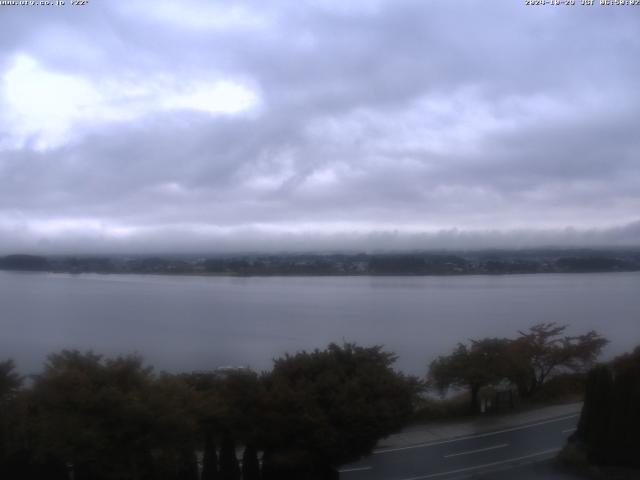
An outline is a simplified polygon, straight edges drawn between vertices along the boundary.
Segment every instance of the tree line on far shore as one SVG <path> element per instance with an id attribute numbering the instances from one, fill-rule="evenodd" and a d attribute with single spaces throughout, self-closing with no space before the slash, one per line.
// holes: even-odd
<path id="1" fill-rule="evenodd" d="M 372 254 L 327 253 L 242 255 L 194 256 L 45 256 L 18 254 L 0 256 L 0 270 L 65 272 L 77 274 L 82 273 L 118 273 L 202 275 L 283 276 L 312 275 L 328 276 L 357 275 L 439 275 L 557 273 L 618 272 L 640 271 L 640 253 L 637 249 L 623 250 L 559 250 L 537 249 L 533 250 L 496 250 L 469 252 L 427 252 Z"/>

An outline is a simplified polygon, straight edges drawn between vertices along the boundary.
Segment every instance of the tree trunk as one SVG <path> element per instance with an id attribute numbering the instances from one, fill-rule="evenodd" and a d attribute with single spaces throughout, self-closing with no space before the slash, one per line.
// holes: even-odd
<path id="1" fill-rule="evenodd" d="M 242 480 L 260 480 L 260 472 L 259 461 L 258 461 L 256 448 L 251 445 L 246 446 L 243 454 L 242 471 Z"/>
<path id="2" fill-rule="evenodd" d="M 477 384 L 472 384 L 470 391 L 471 395 L 470 404 L 470 410 L 472 414 L 478 413 L 480 412 L 479 397 L 479 393 L 481 386 Z"/>
<path id="3" fill-rule="evenodd" d="M 220 478 L 223 480 L 240 480 L 241 476 L 235 450 L 235 444 L 233 440 L 230 436 L 226 435 L 225 436 L 222 441 L 221 452 L 220 450 L 219 468 Z"/>
<path id="4" fill-rule="evenodd" d="M 207 434 L 205 437 L 204 451 L 203 456 L 203 467 L 201 477 L 202 480 L 215 480 L 219 478 L 218 469 L 218 459 L 215 442 L 211 434 Z"/>

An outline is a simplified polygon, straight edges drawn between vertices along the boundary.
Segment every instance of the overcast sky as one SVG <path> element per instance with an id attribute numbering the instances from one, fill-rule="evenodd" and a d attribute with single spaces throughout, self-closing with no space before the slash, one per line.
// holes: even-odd
<path id="1" fill-rule="evenodd" d="M 177 251 L 466 247 L 554 245 L 640 245 L 640 7 L 525 6 L 523 1 L 343 1 L 95 1 L 79 7 L 0 6 L 0 252 Z"/>

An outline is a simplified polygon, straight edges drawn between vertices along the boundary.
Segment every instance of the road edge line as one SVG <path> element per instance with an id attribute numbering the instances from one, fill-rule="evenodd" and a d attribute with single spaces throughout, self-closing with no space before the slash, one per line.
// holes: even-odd
<path id="1" fill-rule="evenodd" d="M 569 419 L 579 417 L 581 413 L 575 413 L 577 414 L 568 415 L 547 420 L 518 426 L 500 430 L 487 432 L 479 434 L 470 435 L 452 438 L 445 440 L 438 440 L 436 441 L 409 445 L 402 447 L 398 447 L 374 450 L 371 455 L 375 455 L 389 453 L 406 450 L 446 444 L 466 440 L 478 438 L 482 438 L 494 435 L 530 428 L 537 426 L 558 422 Z"/>

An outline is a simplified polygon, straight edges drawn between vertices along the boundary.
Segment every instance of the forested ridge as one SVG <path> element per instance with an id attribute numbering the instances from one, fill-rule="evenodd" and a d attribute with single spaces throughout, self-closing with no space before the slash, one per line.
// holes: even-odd
<path id="1" fill-rule="evenodd" d="M 114 273 L 265 276 L 276 275 L 290 276 L 303 275 L 437 275 L 555 273 L 580 273 L 640 271 L 640 250 L 586 250 L 566 249 L 562 250 L 502 250 L 450 252 L 370 253 L 243 254 L 216 255 L 114 256 L 79 255 L 47 256 L 16 254 L 0 257 L 0 270 L 41 271 L 69 273 Z"/>

